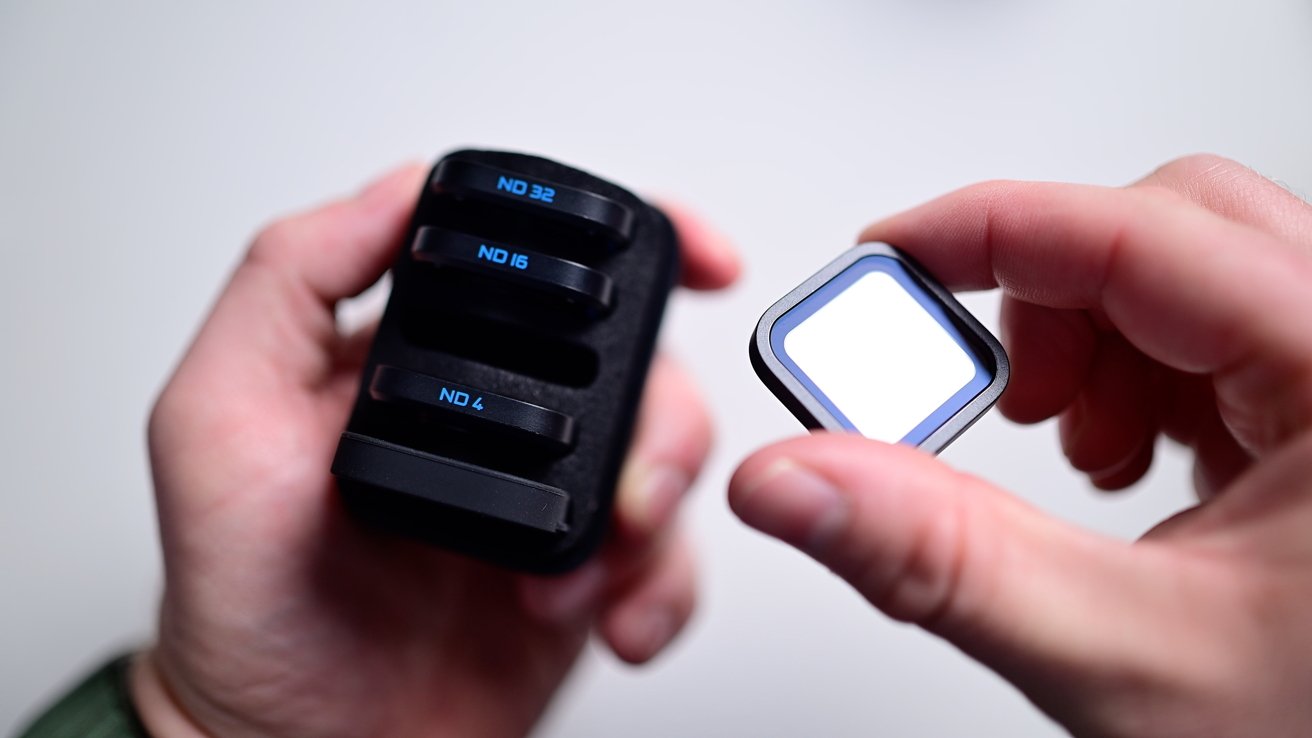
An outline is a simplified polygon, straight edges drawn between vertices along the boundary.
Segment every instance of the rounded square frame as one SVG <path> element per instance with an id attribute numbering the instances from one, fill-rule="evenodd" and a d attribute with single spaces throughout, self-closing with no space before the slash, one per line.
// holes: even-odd
<path id="1" fill-rule="evenodd" d="M 888 244 L 872 242 L 859 245 L 843 254 L 772 305 L 761 317 L 749 345 L 749 353 L 754 370 L 765 385 L 807 428 L 854 433 L 855 428 L 832 403 L 817 395 L 818 388 L 808 387 L 776 352 L 773 339 L 776 324 L 814 294 L 821 291 L 863 259 L 873 256 L 885 257 L 897 263 L 921 294 L 908 290 L 919 302 L 924 297 L 931 299 L 960 335 L 972 357 L 991 373 L 991 381 L 956 409 L 949 413 L 914 445 L 937 454 L 987 412 L 997 401 L 1009 381 L 1009 360 L 1000 342 L 944 287 L 910 256 Z"/>

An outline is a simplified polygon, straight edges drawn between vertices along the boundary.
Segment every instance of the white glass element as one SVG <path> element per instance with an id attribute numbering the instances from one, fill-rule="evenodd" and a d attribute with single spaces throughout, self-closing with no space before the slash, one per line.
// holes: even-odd
<path id="1" fill-rule="evenodd" d="M 865 437 L 887 442 L 898 442 L 974 378 L 976 365 L 948 332 L 890 275 L 881 271 L 866 274 L 788 333 L 784 339 L 785 352 Z"/>

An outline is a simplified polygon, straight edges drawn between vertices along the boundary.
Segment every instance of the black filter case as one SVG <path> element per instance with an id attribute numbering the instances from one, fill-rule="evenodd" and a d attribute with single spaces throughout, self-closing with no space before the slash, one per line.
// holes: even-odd
<path id="1" fill-rule="evenodd" d="M 357 400 L 331 467 L 349 511 L 363 521 L 512 568 L 544 573 L 568 570 L 584 561 L 603 539 L 664 308 L 678 275 L 678 249 L 673 227 L 662 213 L 623 188 L 589 174 L 543 158 L 508 152 L 461 150 L 444 156 L 434 167 L 420 195 L 409 231 L 392 270 L 393 289 L 365 365 Z"/>

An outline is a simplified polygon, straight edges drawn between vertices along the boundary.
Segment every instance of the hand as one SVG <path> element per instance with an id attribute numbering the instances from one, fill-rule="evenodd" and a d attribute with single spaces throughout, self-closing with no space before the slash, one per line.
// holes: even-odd
<path id="1" fill-rule="evenodd" d="M 165 561 L 165 584 L 157 645 L 134 663 L 133 694 L 153 735 L 442 736 L 519 736 L 528 732 L 570 669 L 595 622 L 609 647 L 626 662 L 645 662 L 667 645 L 689 618 L 694 602 L 694 574 L 688 546 L 673 524 L 678 501 L 703 465 L 711 440 L 709 419 L 689 378 L 667 357 L 654 362 L 619 492 L 614 533 L 598 557 L 562 579 L 533 579 L 359 526 L 345 516 L 328 469 L 352 404 L 372 331 L 342 336 L 334 316 L 334 304 L 377 281 L 400 247 L 425 171 L 410 166 L 389 175 L 356 196 L 274 224 L 258 236 L 154 408 L 148 433 Z M 685 285 L 706 289 L 724 287 L 737 276 L 737 256 L 720 238 L 679 209 L 667 209 L 680 233 Z"/>
<path id="2" fill-rule="evenodd" d="M 1145 474 L 1159 433 L 1192 449 L 1201 504 L 1161 524 L 1133 545 L 1092 534 L 1044 515 L 983 481 L 955 471 L 925 453 L 847 435 L 821 435 L 780 443 L 747 459 L 730 484 L 731 505 L 747 523 L 800 548 L 831 568 L 883 612 L 935 632 L 1011 681 L 1042 709 L 1078 736 L 1306 736 L 1312 729 L 1312 351 L 1312 207 L 1239 165 L 1206 156 L 1174 162 L 1130 189 L 996 182 L 972 187 L 870 227 L 861 239 L 891 242 L 910 252 L 953 288 L 1004 290 L 1003 323 L 1014 374 L 1001 411 L 1021 423 L 1059 416 L 1062 445 L 1070 463 L 1103 489 L 1126 488 Z"/>

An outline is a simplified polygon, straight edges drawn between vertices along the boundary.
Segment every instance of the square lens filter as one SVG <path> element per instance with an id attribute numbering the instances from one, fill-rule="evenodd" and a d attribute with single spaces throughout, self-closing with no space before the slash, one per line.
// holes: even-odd
<path id="1" fill-rule="evenodd" d="M 867 242 L 847 252 L 771 306 L 760 319 L 750 345 L 751 362 L 760 379 L 807 428 L 855 432 L 876 440 L 913 445 L 937 453 L 979 418 L 997 401 L 1009 379 L 1009 363 L 1002 345 L 950 293 L 909 256 L 887 244 Z"/>

